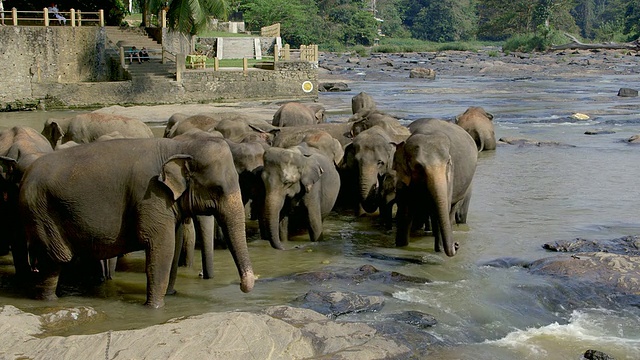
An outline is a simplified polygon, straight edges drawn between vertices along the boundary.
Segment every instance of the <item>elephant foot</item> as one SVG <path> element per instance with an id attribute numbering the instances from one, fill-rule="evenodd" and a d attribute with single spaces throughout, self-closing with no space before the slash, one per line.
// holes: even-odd
<path id="1" fill-rule="evenodd" d="M 174 289 L 169 289 L 166 291 L 166 295 L 176 295 L 177 293 L 178 292 Z"/>
<path id="2" fill-rule="evenodd" d="M 164 301 L 162 300 L 158 301 L 154 301 L 156 302 L 149 301 L 145 302 L 145 304 L 144 305 L 151 308 L 156 309 L 164 307 Z"/>
<path id="3" fill-rule="evenodd" d="M 454 246 L 455 251 L 456 251 L 458 250 L 460 246 L 458 242 L 456 242 L 455 241 Z"/>

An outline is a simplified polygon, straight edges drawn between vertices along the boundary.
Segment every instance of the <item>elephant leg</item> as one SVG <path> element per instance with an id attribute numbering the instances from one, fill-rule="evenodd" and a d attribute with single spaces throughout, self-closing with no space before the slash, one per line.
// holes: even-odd
<path id="1" fill-rule="evenodd" d="M 168 283 L 166 291 L 166 295 L 172 295 L 176 294 L 175 285 L 181 255 L 184 244 L 184 231 L 185 221 L 189 220 L 185 220 L 175 225 L 175 231 L 174 252 L 170 270 Z M 147 268 L 148 266 L 148 260 L 147 258 Z"/>
<path id="2" fill-rule="evenodd" d="M 398 197 L 398 201 L 397 203 L 398 207 L 396 217 L 396 246 L 398 247 L 407 246 L 409 243 L 409 238 L 412 225 L 412 217 L 408 202 L 403 193 L 402 197 Z"/>
<path id="3" fill-rule="evenodd" d="M 57 298 L 56 292 L 60 273 L 60 265 L 46 257 L 38 256 L 37 267 L 34 271 L 35 289 L 35 298 L 41 300 L 56 300 Z"/>
<path id="4" fill-rule="evenodd" d="M 393 219 L 393 202 L 389 203 L 387 203 L 379 205 L 380 217 L 381 219 L 385 228 L 385 229 L 390 230 L 392 229 Z"/>
<path id="5" fill-rule="evenodd" d="M 194 221 L 185 221 L 182 228 L 183 244 L 184 259 L 180 258 L 184 261 L 183 265 L 189 268 L 193 268 L 195 253 L 196 237 L 196 233 L 194 225 Z"/>
<path id="6" fill-rule="evenodd" d="M 462 200 L 458 203 L 456 205 L 455 220 L 457 224 L 466 224 L 467 220 L 467 216 L 470 203 L 471 193 L 471 187 L 470 187 Z"/>
<path id="7" fill-rule="evenodd" d="M 100 260 L 100 262 L 102 269 L 102 275 L 103 279 L 108 280 L 114 279 L 113 278 L 114 273 L 115 275 L 115 271 L 117 264 L 117 257 L 113 257 L 115 258 L 103 259 L 105 260 Z"/>
<path id="8" fill-rule="evenodd" d="M 196 216 L 195 220 L 196 238 L 201 242 L 202 246 L 201 253 L 202 257 L 203 277 L 205 279 L 213 278 L 214 270 L 213 264 L 214 248 L 214 234 L 216 226 L 216 222 L 214 216 Z"/>
<path id="9" fill-rule="evenodd" d="M 316 204 L 307 204 L 308 218 L 308 228 L 310 239 L 313 242 L 322 240 L 323 230 L 322 216 L 319 202 Z"/>
<path id="10" fill-rule="evenodd" d="M 289 216 L 284 216 L 281 220 L 280 218 L 279 227 L 280 241 L 288 241 L 289 220 Z"/>

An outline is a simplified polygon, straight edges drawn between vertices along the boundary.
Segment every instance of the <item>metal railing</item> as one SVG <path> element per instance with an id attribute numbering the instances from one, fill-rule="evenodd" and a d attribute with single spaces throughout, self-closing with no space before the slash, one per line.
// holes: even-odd
<path id="1" fill-rule="evenodd" d="M 27 26 L 31 25 L 42 26 L 50 26 L 52 22 L 57 23 L 63 26 L 69 26 L 74 27 L 78 26 L 95 25 L 105 27 L 104 11 L 100 10 L 97 12 L 83 12 L 80 10 L 70 9 L 70 11 L 60 11 L 56 12 L 62 17 L 60 19 L 56 18 L 53 13 L 46 7 L 41 11 L 19 11 L 15 8 L 12 8 L 11 11 L 3 11 L 5 25 L 15 26 L 22 25 Z"/>

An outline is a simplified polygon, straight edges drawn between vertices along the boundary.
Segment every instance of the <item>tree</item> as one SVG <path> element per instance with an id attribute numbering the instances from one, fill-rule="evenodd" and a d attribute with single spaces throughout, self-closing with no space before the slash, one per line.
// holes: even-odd
<path id="1" fill-rule="evenodd" d="M 243 14 L 245 23 L 249 29 L 257 31 L 262 27 L 277 23 L 281 23 L 281 36 L 285 42 L 295 47 L 305 44 L 317 43 L 320 38 L 320 19 L 317 14 L 317 7 L 312 3 L 305 3 L 301 0 L 249 0 L 239 7 Z"/>
<path id="2" fill-rule="evenodd" d="M 407 21 L 407 25 L 413 37 L 420 39 L 439 42 L 466 40 L 474 39 L 476 33 L 477 19 L 477 15 L 475 1 L 469 0 L 432 0 L 430 1 L 418 1 L 408 5 L 405 13 Z M 417 10 L 417 14 L 412 12 Z"/>
<path id="3" fill-rule="evenodd" d="M 194 35 L 206 28 L 211 17 L 226 20 L 229 10 L 229 3 L 224 0 L 172 0 L 168 1 L 156 0 L 142 0 L 143 4 L 142 8 L 143 12 L 143 26 L 148 26 L 147 13 L 159 13 L 162 7 L 168 5 L 167 18 L 167 26 L 172 30 L 185 34 Z"/>

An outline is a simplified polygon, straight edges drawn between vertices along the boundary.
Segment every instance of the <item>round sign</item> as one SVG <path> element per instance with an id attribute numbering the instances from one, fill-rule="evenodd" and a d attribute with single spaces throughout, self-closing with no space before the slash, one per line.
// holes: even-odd
<path id="1" fill-rule="evenodd" d="M 302 83 L 302 90 L 307 93 L 312 91 L 313 89 L 313 85 L 311 81 L 306 81 Z"/>

